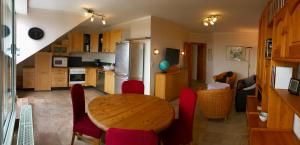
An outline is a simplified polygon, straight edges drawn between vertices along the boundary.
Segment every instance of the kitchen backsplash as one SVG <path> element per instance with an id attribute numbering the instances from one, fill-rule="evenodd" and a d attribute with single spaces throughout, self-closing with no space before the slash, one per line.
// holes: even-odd
<path id="1" fill-rule="evenodd" d="M 102 61 L 100 62 L 115 63 L 115 54 L 113 53 L 74 53 L 69 55 L 72 56 L 82 57 L 82 61 L 86 62 L 87 61 L 94 61 L 95 59 L 99 59 Z"/>

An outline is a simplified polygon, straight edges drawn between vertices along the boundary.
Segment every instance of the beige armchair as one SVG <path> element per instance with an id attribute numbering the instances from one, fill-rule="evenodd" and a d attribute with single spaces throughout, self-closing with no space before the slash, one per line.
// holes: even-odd
<path id="1" fill-rule="evenodd" d="M 197 91 L 198 99 L 201 111 L 207 119 L 218 119 L 223 118 L 227 119 L 229 115 L 232 108 L 233 96 L 234 89 L 227 88 L 226 89 L 208 90 L 199 90 Z"/>

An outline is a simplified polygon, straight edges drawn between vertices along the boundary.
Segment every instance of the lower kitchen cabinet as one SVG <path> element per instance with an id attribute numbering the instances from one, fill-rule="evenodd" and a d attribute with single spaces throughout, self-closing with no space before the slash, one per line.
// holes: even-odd
<path id="1" fill-rule="evenodd" d="M 52 68 L 52 87 L 68 87 L 68 68 Z"/>
<path id="2" fill-rule="evenodd" d="M 91 86 L 96 87 L 97 73 L 97 68 L 86 68 L 86 74 L 85 79 L 86 81 L 85 86 Z"/>
<path id="3" fill-rule="evenodd" d="M 115 86 L 115 75 L 114 71 L 105 71 L 104 87 L 104 92 L 111 94 L 114 94 Z"/>
<path id="4" fill-rule="evenodd" d="M 33 88 L 35 87 L 35 69 L 33 68 L 23 68 L 23 87 L 24 89 Z"/>

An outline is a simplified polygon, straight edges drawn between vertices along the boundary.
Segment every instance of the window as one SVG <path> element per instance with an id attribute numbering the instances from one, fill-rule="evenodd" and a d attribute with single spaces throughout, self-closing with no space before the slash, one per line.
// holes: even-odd
<path id="1" fill-rule="evenodd" d="M 15 120 L 15 111 L 14 109 L 16 92 L 15 83 L 15 48 L 15 34 L 14 32 L 15 28 L 14 23 L 15 25 L 14 18 L 14 0 L 1 0 L 1 26 L 2 28 L 1 34 L 0 65 L 0 80 L 1 86 L 0 84 L 1 107 L 1 121 L 2 125 L 1 136 L 1 144 L 10 144 L 12 138 L 13 128 Z"/>

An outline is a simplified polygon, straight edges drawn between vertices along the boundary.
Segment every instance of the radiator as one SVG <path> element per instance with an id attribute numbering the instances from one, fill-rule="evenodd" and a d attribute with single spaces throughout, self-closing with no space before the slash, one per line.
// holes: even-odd
<path id="1" fill-rule="evenodd" d="M 17 145 L 34 145 L 34 140 L 33 127 L 32 110 L 32 106 L 28 104 L 24 105 L 22 105 L 21 108 L 20 114 L 19 127 L 17 139 Z"/>

